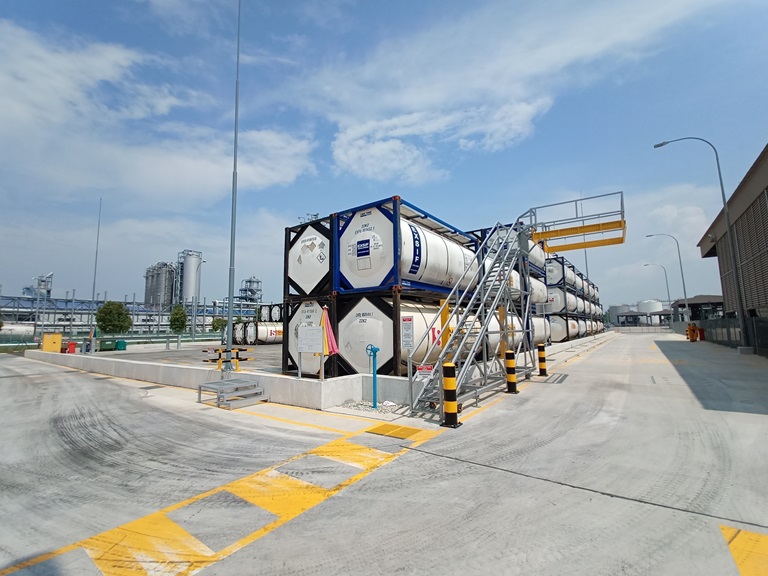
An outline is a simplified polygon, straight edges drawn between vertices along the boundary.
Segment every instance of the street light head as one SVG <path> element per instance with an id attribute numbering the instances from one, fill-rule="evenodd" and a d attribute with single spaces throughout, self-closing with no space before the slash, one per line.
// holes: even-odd
<path id="1" fill-rule="evenodd" d="M 653 145 L 653 147 L 654 149 L 662 147 L 670 143 L 668 141 L 664 141 Z"/>
<path id="2" fill-rule="evenodd" d="M 644 266 L 647 266 L 645 267 L 652 265 L 650 264 L 644 264 Z"/>
<path id="3" fill-rule="evenodd" d="M 647 234 L 646 237 L 647 238 L 655 236 L 655 234 Z"/>

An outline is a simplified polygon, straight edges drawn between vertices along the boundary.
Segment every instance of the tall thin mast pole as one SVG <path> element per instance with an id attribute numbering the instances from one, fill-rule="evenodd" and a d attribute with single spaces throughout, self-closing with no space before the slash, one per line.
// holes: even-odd
<path id="1" fill-rule="evenodd" d="M 92 325 L 93 321 L 92 315 L 94 314 L 95 301 L 96 297 L 96 280 L 98 259 L 98 255 L 100 232 L 100 223 L 102 208 L 102 197 L 100 197 L 99 204 L 96 244 L 95 255 L 93 279 L 91 305 L 91 315 L 89 318 L 89 324 Z"/>
<path id="2" fill-rule="evenodd" d="M 232 198 L 229 278 L 227 320 L 227 332 L 226 355 L 222 370 L 231 371 L 232 367 L 231 361 L 232 355 L 233 325 L 233 308 L 235 273 L 235 250 L 236 228 L 237 182 L 238 125 L 239 113 L 239 79 L 240 43 L 241 0 L 238 0 L 237 41 L 236 74 L 235 111 L 234 134 L 233 172 L 232 181 Z"/>

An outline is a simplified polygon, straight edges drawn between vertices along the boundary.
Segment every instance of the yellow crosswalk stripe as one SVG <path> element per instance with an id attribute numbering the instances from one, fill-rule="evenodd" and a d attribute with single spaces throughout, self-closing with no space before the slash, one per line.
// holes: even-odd
<path id="1" fill-rule="evenodd" d="M 721 525 L 721 530 L 730 550 L 741 576 L 765 576 L 768 572 L 768 535 L 760 534 Z"/>

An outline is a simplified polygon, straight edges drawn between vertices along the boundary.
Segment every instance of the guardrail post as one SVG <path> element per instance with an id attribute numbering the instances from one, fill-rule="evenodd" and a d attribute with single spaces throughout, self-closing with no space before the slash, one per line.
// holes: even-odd
<path id="1" fill-rule="evenodd" d="M 547 376 L 546 357 L 545 348 L 545 344 L 537 344 L 538 353 L 539 375 L 542 376 Z"/>
<path id="2" fill-rule="evenodd" d="M 512 349 L 505 352 L 505 363 L 506 371 L 507 393 L 518 394 L 517 384 L 516 367 L 515 353 Z"/>
<path id="3" fill-rule="evenodd" d="M 445 362 L 442 367 L 443 381 L 443 421 L 440 426 L 447 427 L 458 428 L 462 423 L 458 421 L 458 413 L 457 392 L 455 363 Z"/>

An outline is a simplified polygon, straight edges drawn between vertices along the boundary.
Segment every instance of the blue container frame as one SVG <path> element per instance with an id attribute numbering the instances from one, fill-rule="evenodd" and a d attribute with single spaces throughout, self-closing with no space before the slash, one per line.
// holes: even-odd
<path id="1" fill-rule="evenodd" d="M 448 294 L 453 288 L 403 279 L 400 272 L 400 264 L 402 256 L 402 239 L 399 223 L 403 216 L 401 207 L 405 207 L 415 213 L 413 218 L 405 218 L 406 221 L 418 219 L 428 221 L 439 225 L 439 227 L 424 226 L 438 233 L 446 231 L 467 239 L 463 245 L 477 255 L 478 242 L 476 238 L 406 201 L 397 196 L 388 198 L 366 204 L 330 215 L 333 240 L 333 290 L 340 294 L 350 294 L 380 292 L 384 289 L 399 287 L 408 290 L 420 290 Z M 362 210 L 377 209 L 393 224 L 393 244 L 392 249 L 394 256 L 392 269 L 388 270 L 382 282 L 376 286 L 353 288 L 348 280 L 340 272 L 340 239 L 355 215 Z M 387 206 L 391 204 L 391 211 Z"/>

